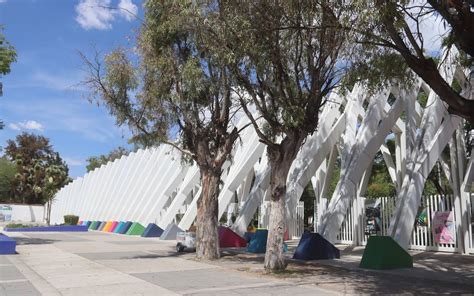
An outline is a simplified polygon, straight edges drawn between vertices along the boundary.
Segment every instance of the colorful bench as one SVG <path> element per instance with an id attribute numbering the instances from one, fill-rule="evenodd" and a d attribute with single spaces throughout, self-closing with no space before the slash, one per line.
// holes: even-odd
<path id="1" fill-rule="evenodd" d="M 138 222 L 134 222 L 130 227 L 126 233 L 124 234 L 129 235 L 142 235 L 145 229 L 146 228 L 139 223 Z"/>
<path id="2" fill-rule="evenodd" d="M 132 225 L 133 223 L 129 221 L 127 222 L 126 222 L 120 230 L 119 233 L 122 234 L 126 234 L 126 233 Z"/>
<path id="3" fill-rule="evenodd" d="M 116 227 L 117 227 L 119 223 L 118 221 L 114 221 L 108 230 L 108 232 L 113 233 Z"/>

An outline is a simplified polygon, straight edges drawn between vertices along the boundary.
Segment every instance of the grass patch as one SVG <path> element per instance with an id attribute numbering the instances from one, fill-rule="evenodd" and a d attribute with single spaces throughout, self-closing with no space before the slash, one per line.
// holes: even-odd
<path id="1" fill-rule="evenodd" d="M 38 227 L 41 225 L 27 225 L 19 223 L 10 223 L 6 225 L 5 228 L 27 228 L 34 227 Z"/>

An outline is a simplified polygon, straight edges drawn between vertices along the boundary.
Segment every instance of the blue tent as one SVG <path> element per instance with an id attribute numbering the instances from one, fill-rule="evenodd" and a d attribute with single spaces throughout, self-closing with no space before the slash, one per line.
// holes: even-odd
<path id="1" fill-rule="evenodd" d="M 248 242 L 250 242 L 254 236 L 255 234 L 255 232 L 245 232 L 244 237 L 244 239 Z"/>
<path id="2" fill-rule="evenodd" d="M 264 229 L 257 229 L 257 230 L 251 239 L 249 244 L 247 248 L 247 251 L 253 253 L 265 253 L 266 251 L 266 246 L 268 234 L 268 230 Z"/>
<path id="3" fill-rule="evenodd" d="M 268 235 L 268 230 L 266 229 L 257 229 L 257 230 L 251 238 L 247 248 L 247 251 L 253 253 L 265 253 L 266 251 L 266 247 Z M 287 253 L 288 247 L 284 242 L 283 249 L 283 251 Z"/>
<path id="4" fill-rule="evenodd" d="M 306 260 L 310 260 L 331 259 L 340 258 L 340 251 L 333 245 L 318 233 L 313 233 L 307 232 L 303 234 L 297 248 L 293 256 L 294 259 Z"/>

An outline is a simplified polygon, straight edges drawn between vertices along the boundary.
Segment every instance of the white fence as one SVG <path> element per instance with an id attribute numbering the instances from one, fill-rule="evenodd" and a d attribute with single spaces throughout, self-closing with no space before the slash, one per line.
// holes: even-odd
<path id="1" fill-rule="evenodd" d="M 304 229 L 304 202 L 299 201 L 296 207 L 293 219 L 288 222 L 288 234 L 290 239 L 299 239 L 303 233 Z M 261 228 L 268 228 L 269 223 L 270 211 L 270 202 L 267 201 L 262 203 L 260 207 L 258 226 Z"/>
<path id="2" fill-rule="evenodd" d="M 371 206 L 379 206 L 381 216 L 380 235 L 388 235 L 387 231 L 389 226 L 391 216 L 395 206 L 395 197 L 385 197 L 374 199 L 367 199 L 362 197 L 354 200 L 346 213 L 345 219 L 340 229 L 336 243 L 356 245 L 365 245 L 369 236 L 364 233 L 366 224 L 365 209 Z M 457 244 L 440 244 L 435 241 L 432 230 L 432 219 L 434 213 L 438 211 L 452 211 L 455 218 L 457 209 L 454 206 L 454 199 L 452 195 L 443 196 L 437 195 L 431 196 L 423 196 L 421 206 L 418 214 L 421 214 L 424 210 L 426 218 L 424 223 L 415 223 L 411 241 L 409 245 L 409 249 L 426 251 L 434 251 L 455 252 L 459 251 Z M 472 239 L 473 226 L 470 217 L 466 217 L 464 223 L 468 223 L 470 245 L 466 247 L 468 251 L 474 253 L 474 246 Z M 474 197 L 471 194 L 471 201 Z M 458 237 L 455 241 L 459 241 Z"/>

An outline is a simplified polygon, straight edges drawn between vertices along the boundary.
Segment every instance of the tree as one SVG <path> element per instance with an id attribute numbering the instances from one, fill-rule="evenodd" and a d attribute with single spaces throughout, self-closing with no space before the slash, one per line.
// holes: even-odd
<path id="1" fill-rule="evenodd" d="M 10 161 L 5 157 L 1 157 L 0 160 L 0 202 L 11 202 L 12 200 L 15 175 L 16 175 L 17 171 L 15 164 Z"/>
<path id="2" fill-rule="evenodd" d="M 52 203 L 55 196 L 58 191 L 64 186 L 72 180 L 68 176 L 68 169 L 65 164 L 60 162 L 56 162 L 56 164 L 53 164 L 45 169 L 45 176 L 43 190 L 42 188 L 43 195 L 46 201 L 46 214 L 46 221 L 48 225 L 50 224 L 51 210 Z"/>
<path id="3" fill-rule="evenodd" d="M 14 180 L 13 196 L 15 200 L 26 204 L 45 203 L 48 199 L 44 191 L 45 186 L 46 170 L 53 166 L 63 166 L 67 176 L 68 172 L 68 168 L 57 152 L 55 152 L 50 144 L 48 139 L 42 136 L 27 133 L 23 133 L 17 136 L 15 140 L 8 140 L 5 149 L 5 153 L 9 160 L 15 163 L 17 168 L 17 173 Z"/>
<path id="4" fill-rule="evenodd" d="M 4 27 L 0 26 L 0 74 L 3 75 L 10 73 L 11 69 L 11 64 L 15 62 L 16 60 L 16 52 L 14 48 L 6 39 L 2 32 Z"/>
<path id="5" fill-rule="evenodd" d="M 358 35 L 359 44 L 366 50 L 366 54 L 362 55 L 365 64 L 373 67 L 362 67 L 363 71 L 357 71 L 361 78 L 366 78 L 365 74 L 371 75 L 371 69 L 380 73 L 380 69 L 375 69 L 381 65 L 385 67 L 382 72 L 389 70 L 385 66 L 392 61 L 394 56 L 401 57 L 407 66 L 423 79 L 443 101 L 447 103 L 449 112 L 462 117 L 471 123 L 474 123 L 474 101 L 468 99 L 469 94 L 463 96 L 447 83 L 438 70 L 438 66 L 435 58 L 429 55 L 424 45 L 424 37 L 420 29 L 422 22 L 429 17 L 441 17 L 448 28 L 448 35 L 443 44 L 450 46 L 456 44 L 461 53 L 461 60 L 465 66 L 472 67 L 474 55 L 474 5 L 472 1 L 456 0 L 399 1 L 376 1 L 353 1 L 352 6 L 361 17 L 351 27 L 345 28 Z M 401 67 L 393 67 L 392 71 Z"/>
<path id="6" fill-rule="evenodd" d="M 373 198 L 382 197 L 391 197 L 396 195 L 396 190 L 395 186 L 388 173 L 385 163 L 382 158 L 382 162 L 376 162 L 375 159 L 373 164 L 371 176 L 367 188 L 367 190 L 364 196 Z M 381 154 L 382 153 L 378 152 L 375 158 L 381 158 Z"/>
<path id="7" fill-rule="evenodd" d="M 132 141 L 144 143 L 151 142 L 166 143 L 180 150 L 186 158 L 195 162 L 200 169 L 202 192 L 197 204 L 196 254 L 198 258 L 211 259 L 220 257 L 217 231 L 218 223 L 218 196 L 223 164 L 230 158 L 234 143 L 238 137 L 239 131 L 234 124 L 234 113 L 237 109 L 231 98 L 231 76 L 222 57 L 211 53 L 208 48 L 212 38 L 208 31 L 207 23 L 209 16 L 215 12 L 216 5 L 192 1 L 150 1 L 145 2 L 145 19 L 137 39 L 136 56 L 129 54 L 123 49 L 118 49 L 106 56 L 103 64 L 97 55 L 93 61 L 83 58 L 90 74 L 86 81 L 93 91 L 92 96 L 105 104 L 119 125 L 127 124 L 134 134 Z M 174 134 L 173 130 L 178 130 L 179 138 Z"/>
<path id="8" fill-rule="evenodd" d="M 87 161 L 88 163 L 86 167 L 87 172 L 89 172 L 101 166 L 120 158 L 125 155 L 128 155 L 130 151 L 127 149 L 123 147 L 120 146 L 115 149 L 111 151 L 106 155 L 93 156 L 88 158 Z"/>
<path id="9" fill-rule="evenodd" d="M 11 64 L 16 61 L 16 52 L 13 46 L 7 41 L 2 32 L 3 28 L 0 24 L 0 79 L 2 77 L 1 76 L 10 73 L 11 69 Z M 3 86 L 1 82 L 0 83 L 0 96 L 4 95 L 3 94 Z M 3 129 L 4 125 L 2 121 L 0 121 L 0 129 Z"/>
<path id="10" fill-rule="evenodd" d="M 318 124 L 320 110 L 326 101 L 326 97 L 338 84 L 344 72 L 343 61 L 350 59 L 350 43 L 347 35 L 339 26 L 349 20 L 351 11 L 337 1 L 273 1 L 237 2 L 229 1 L 220 3 L 223 36 L 222 38 L 216 38 L 231 61 L 231 69 L 237 83 L 242 90 L 239 97 L 243 109 L 252 123 L 261 141 L 267 145 L 268 158 L 271 168 L 271 209 L 267 247 L 264 264 L 266 269 L 272 271 L 283 270 L 286 266 L 283 253 L 283 236 L 286 229 L 286 181 L 290 167 L 307 136 L 315 132 Z M 256 122 L 259 116 L 264 121 L 263 125 Z M 217 37 L 219 33 L 220 27 L 214 25 Z M 256 113 L 252 112 L 251 106 L 256 107 Z"/>

